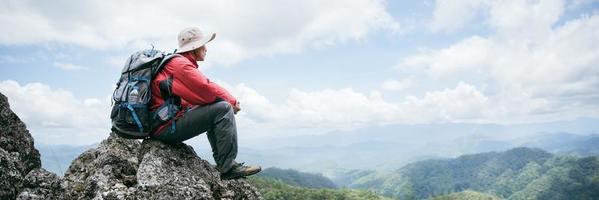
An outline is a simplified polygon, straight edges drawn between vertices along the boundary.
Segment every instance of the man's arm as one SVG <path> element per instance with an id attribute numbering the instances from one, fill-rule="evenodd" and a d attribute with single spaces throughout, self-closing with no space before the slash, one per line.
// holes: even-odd
<path id="1" fill-rule="evenodd" d="M 223 98 L 226 101 L 233 105 L 237 105 L 237 100 L 227 91 L 216 83 L 212 82 L 191 64 L 183 64 L 172 71 L 174 80 L 173 87 L 173 93 L 178 96 L 195 105 L 203 105 L 211 103 L 215 101 L 217 97 Z"/>

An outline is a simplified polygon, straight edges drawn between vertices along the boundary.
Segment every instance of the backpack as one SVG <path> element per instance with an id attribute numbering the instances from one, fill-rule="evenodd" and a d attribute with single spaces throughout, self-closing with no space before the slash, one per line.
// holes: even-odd
<path id="1" fill-rule="evenodd" d="M 149 109 L 151 101 L 152 93 L 151 83 L 154 78 L 167 62 L 174 57 L 179 56 L 178 54 L 166 54 L 158 50 L 150 49 L 136 52 L 129 57 L 122 71 L 112 96 L 113 104 L 111 114 L 112 126 L 111 130 L 121 137 L 132 139 L 143 139 L 148 138 L 153 129 L 170 120 L 173 119 L 178 110 L 175 101 L 175 97 L 171 91 L 172 79 L 160 83 L 161 95 L 165 98 L 165 103 L 155 113 L 151 113 Z"/>

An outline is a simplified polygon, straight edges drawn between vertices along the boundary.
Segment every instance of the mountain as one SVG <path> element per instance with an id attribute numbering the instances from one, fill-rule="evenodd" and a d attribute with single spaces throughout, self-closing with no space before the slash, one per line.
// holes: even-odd
<path id="1" fill-rule="evenodd" d="M 281 147 L 274 149 L 254 149 L 246 147 L 240 147 L 239 159 L 259 163 L 265 167 L 272 167 L 302 169 L 302 171 L 322 174 L 339 185 L 348 185 L 347 181 L 340 180 L 348 177 L 346 173 L 353 171 L 389 171 L 394 170 L 409 163 L 429 159 L 453 157 L 465 154 L 479 153 L 495 151 L 503 151 L 518 147 L 529 147 L 542 149 L 551 153 L 584 156 L 599 155 L 599 135 L 595 134 L 584 135 L 564 132 L 560 133 L 546 133 L 510 140 L 499 140 L 491 138 L 473 135 L 455 138 L 442 144 L 423 141 L 395 141 L 391 138 L 387 141 L 374 141 L 378 136 L 373 132 L 374 136 L 366 141 L 347 144 L 316 146 L 312 145 L 302 146 L 301 142 L 296 146 Z M 62 176 L 68 167 L 71 161 L 84 151 L 97 146 L 97 144 L 77 146 L 36 144 L 37 148 L 41 154 L 42 165 L 48 170 Z M 211 161 L 212 151 L 204 145 L 193 145 L 199 147 L 196 151 L 202 157 Z M 422 142 L 421 147 L 416 147 L 418 142 Z"/>
<path id="2" fill-rule="evenodd" d="M 421 161 L 409 164 L 395 171 L 387 173 L 372 173 L 361 177 L 353 181 L 348 187 L 360 189 L 367 189 L 382 195 L 399 199 L 423 199 L 462 191 L 471 190 L 482 192 L 506 199 L 595 199 L 599 198 L 599 157 L 595 156 L 579 158 L 574 156 L 560 155 L 554 155 L 540 149 L 522 148 L 516 148 L 503 152 L 495 152 L 465 155 L 452 159 L 441 159 Z"/>
<path id="3" fill-rule="evenodd" d="M 529 138 L 524 140 L 521 146 L 534 147 L 543 149 L 553 153 L 562 154 L 574 155 L 581 156 L 586 156 L 599 155 L 599 134 L 592 134 L 584 135 L 574 134 L 562 132 L 562 133 L 545 134 L 535 137 Z"/>
<path id="4" fill-rule="evenodd" d="M 575 120 L 540 123 L 504 125 L 492 124 L 449 123 L 415 124 L 397 124 L 373 126 L 350 130 L 343 130 L 311 135 L 280 135 L 265 137 L 246 137 L 240 141 L 240 159 L 259 163 L 266 167 L 292 168 L 307 172 L 321 173 L 332 179 L 334 174 L 350 170 L 370 170 L 391 171 L 410 163 L 433 158 L 449 158 L 467 154 L 481 153 L 495 151 L 504 151 L 518 147 L 534 147 L 544 149 L 552 153 L 574 153 L 583 156 L 594 155 L 595 150 L 587 148 L 587 150 L 579 149 L 580 143 L 545 145 L 541 144 L 551 141 L 540 139 L 558 133 L 564 133 L 581 136 L 599 133 L 599 119 L 593 118 L 584 118 Z M 206 157 L 212 155 L 208 145 L 203 145 L 205 149 L 200 149 L 200 154 Z M 559 146 L 573 148 L 568 152 L 554 148 Z M 589 144 L 585 147 L 595 147 L 599 146 Z M 253 133 L 243 133 L 249 136 Z M 534 145 L 537 140 L 539 145 Z"/>
<path id="5" fill-rule="evenodd" d="M 308 173 L 295 170 L 291 169 L 281 169 L 273 167 L 274 168 L 268 168 L 262 171 L 258 176 L 259 176 L 276 180 L 281 181 L 287 184 L 295 186 L 308 188 L 319 189 L 321 188 L 336 189 L 337 187 L 331 180 L 319 174 Z"/>
<path id="6" fill-rule="evenodd" d="M 368 191 L 351 189 L 317 189 L 294 186 L 285 183 L 281 181 L 269 178 L 257 176 L 253 176 L 248 179 L 250 183 L 258 188 L 258 189 L 263 195 L 266 200 L 315 200 L 332 199 L 355 200 L 386 200 L 390 198 L 380 196 Z"/>
<path id="7" fill-rule="evenodd" d="M 168 145 L 158 141 L 150 139 L 142 141 L 123 139 L 112 133 L 95 148 L 88 149 L 72 161 L 63 178 L 42 168 L 40 155 L 34 146 L 34 142 L 24 123 L 10 109 L 5 95 L 0 95 L 0 199 L 158 199 L 263 199 L 260 193 L 244 179 L 222 180 L 218 171 L 211 164 L 197 156 L 192 147 L 184 144 Z"/>

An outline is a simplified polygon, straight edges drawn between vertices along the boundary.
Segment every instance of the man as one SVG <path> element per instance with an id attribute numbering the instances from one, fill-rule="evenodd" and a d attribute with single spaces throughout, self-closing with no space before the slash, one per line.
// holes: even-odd
<path id="1" fill-rule="evenodd" d="M 237 155 L 237 134 L 234 114 L 241 110 L 239 102 L 229 92 L 207 78 L 199 71 L 197 61 L 204 61 L 207 51 L 206 44 L 215 38 L 214 32 L 205 36 L 199 28 L 186 28 L 178 34 L 178 56 L 172 58 L 156 76 L 152 81 L 152 98 L 151 111 L 157 110 L 165 101 L 160 89 L 160 84 L 169 81 L 172 93 L 180 99 L 181 109 L 176 115 L 175 119 L 159 127 L 152 132 L 152 137 L 167 143 L 179 143 L 205 132 L 210 143 L 215 161 L 223 179 L 231 179 L 251 175 L 257 173 L 261 170 L 260 166 L 245 166 L 241 163 L 234 162 Z"/>

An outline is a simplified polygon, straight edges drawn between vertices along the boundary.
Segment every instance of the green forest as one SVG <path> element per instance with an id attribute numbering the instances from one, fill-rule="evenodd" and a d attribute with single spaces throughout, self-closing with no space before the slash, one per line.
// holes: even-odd
<path id="1" fill-rule="evenodd" d="M 380 196 L 368 191 L 352 189 L 329 189 L 321 188 L 319 189 L 293 186 L 276 179 L 257 176 L 258 177 L 251 177 L 247 180 L 251 182 L 253 186 L 257 187 L 260 192 L 266 200 L 321 200 L 325 199 L 338 200 L 380 200 L 391 199 Z"/>
<path id="2" fill-rule="evenodd" d="M 306 173 L 291 169 L 281 169 L 273 167 L 274 168 L 267 168 L 257 175 L 259 176 L 272 179 L 281 181 L 287 184 L 294 186 L 317 189 L 323 188 L 334 189 L 339 188 L 331 180 L 319 174 Z"/>
<path id="3" fill-rule="evenodd" d="M 595 156 L 585 157 L 578 157 L 563 155 L 554 155 L 539 149 L 523 148 L 516 148 L 500 153 L 493 152 L 461 156 L 455 159 L 429 160 L 409 164 L 391 173 L 371 173 L 354 179 L 349 187 L 359 189 L 365 189 L 395 199 L 424 199 L 442 196 L 449 197 L 453 194 L 468 190 L 483 193 L 505 199 L 599 199 L 599 157 Z"/>
<path id="4" fill-rule="evenodd" d="M 527 148 L 515 148 L 504 152 L 494 152 L 465 155 L 451 159 L 434 159 L 416 162 L 400 168 L 392 172 L 384 172 L 353 170 L 347 172 L 346 177 L 339 178 L 336 185 L 324 176 L 296 171 L 273 168 L 266 169 L 261 176 L 251 178 L 252 183 L 259 188 L 266 199 L 427 199 L 440 200 L 463 199 L 484 200 L 505 199 L 599 199 L 599 156 L 578 157 L 567 155 L 555 155 L 539 149 Z M 333 189 L 338 187 L 343 189 Z"/>

